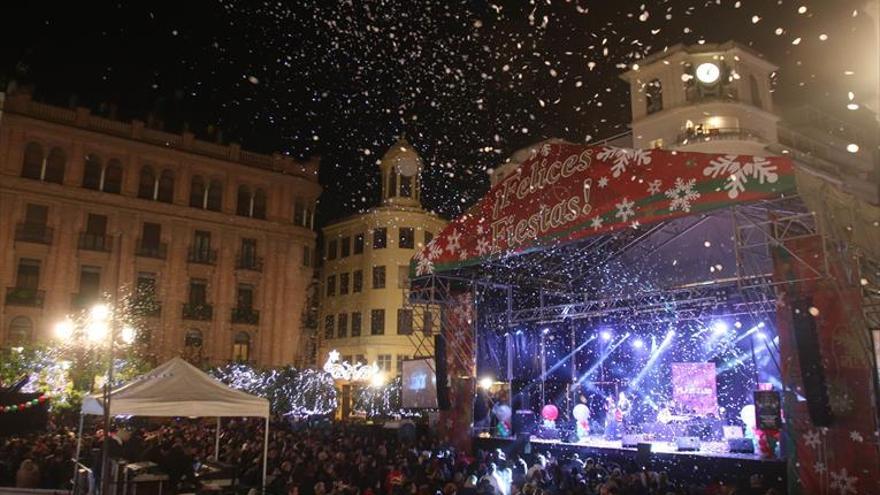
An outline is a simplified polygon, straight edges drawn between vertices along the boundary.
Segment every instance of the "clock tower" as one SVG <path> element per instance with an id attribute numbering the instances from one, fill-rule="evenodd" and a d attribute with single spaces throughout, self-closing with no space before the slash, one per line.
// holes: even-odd
<path id="1" fill-rule="evenodd" d="M 723 44 L 677 45 L 644 59 L 621 77 L 630 84 L 633 142 L 635 148 L 661 148 L 708 152 L 727 152 L 739 154 L 767 155 L 766 145 L 777 142 L 777 116 L 773 113 L 770 83 L 770 75 L 778 68 L 751 50 L 732 41 Z"/>

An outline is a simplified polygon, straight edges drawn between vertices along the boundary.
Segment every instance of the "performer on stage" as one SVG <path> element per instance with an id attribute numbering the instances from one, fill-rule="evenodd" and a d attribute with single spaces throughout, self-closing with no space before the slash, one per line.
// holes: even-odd
<path id="1" fill-rule="evenodd" d="M 658 412 L 656 422 L 663 424 L 667 424 L 671 422 L 673 418 L 672 412 L 668 402 L 664 401 Z"/>
<path id="2" fill-rule="evenodd" d="M 619 427 L 624 434 L 628 431 L 629 419 L 629 414 L 632 408 L 631 403 L 623 391 L 620 391 L 617 403 L 616 419 L 619 424 Z"/>
<path id="3" fill-rule="evenodd" d="M 613 396 L 607 396 L 605 403 L 605 430 L 604 434 L 606 439 L 614 439 L 619 436 L 618 429 L 619 423 L 617 419 L 618 415 L 618 408 Z"/>

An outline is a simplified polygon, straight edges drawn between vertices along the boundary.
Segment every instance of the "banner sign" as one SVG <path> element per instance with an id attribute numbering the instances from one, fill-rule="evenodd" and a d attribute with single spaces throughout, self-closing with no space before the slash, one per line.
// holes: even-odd
<path id="1" fill-rule="evenodd" d="M 780 429 L 782 424 L 781 415 L 781 397 L 779 392 L 771 390 L 754 391 L 754 399 L 756 418 L 756 427 L 761 430 L 776 430 Z"/>
<path id="2" fill-rule="evenodd" d="M 534 149 L 532 155 L 516 171 L 499 182 L 467 212 L 451 223 L 413 258 L 412 271 L 419 276 L 478 263 L 489 256 L 516 254 L 544 246 L 567 243 L 590 236 L 628 228 L 637 229 L 648 223 L 704 212 L 746 202 L 778 196 L 795 188 L 793 167 L 789 159 L 782 157 L 766 157 L 620 148 L 607 146 L 593 147 L 563 143 L 548 143 Z"/>
<path id="3" fill-rule="evenodd" d="M 714 363 L 672 363 L 672 377 L 673 399 L 677 406 L 701 415 L 712 414 L 718 415 L 716 379 L 716 369 Z"/>

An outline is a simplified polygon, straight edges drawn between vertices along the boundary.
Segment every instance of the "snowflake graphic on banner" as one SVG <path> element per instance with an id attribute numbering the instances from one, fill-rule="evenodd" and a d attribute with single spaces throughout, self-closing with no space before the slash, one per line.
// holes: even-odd
<path id="1" fill-rule="evenodd" d="M 854 476 L 850 476 L 846 468 L 842 468 L 839 472 L 830 472 L 831 481 L 829 487 L 841 495 L 853 494 L 857 493 L 855 486 L 858 480 L 858 478 Z"/>
<path id="2" fill-rule="evenodd" d="M 480 238 L 477 242 L 476 250 L 477 254 L 481 256 L 490 252 L 490 245 L 488 241 L 484 238 Z"/>
<path id="3" fill-rule="evenodd" d="M 434 265 L 432 261 L 428 257 L 422 256 L 417 256 L 417 265 L 416 269 L 417 275 L 425 275 L 433 273 L 434 269 Z"/>
<path id="4" fill-rule="evenodd" d="M 627 167 L 632 166 L 643 166 L 651 163 L 651 152 L 647 150 L 613 147 L 604 147 L 597 155 L 598 160 L 608 160 L 613 162 L 611 168 L 613 177 L 617 178 L 627 171 Z"/>
<path id="5" fill-rule="evenodd" d="M 662 182 L 660 179 L 656 179 L 648 183 L 648 187 L 647 190 L 648 194 L 658 194 L 661 190 Z"/>
<path id="6" fill-rule="evenodd" d="M 818 461 L 814 463 L 813 467 L 814 471 L 818 474 L 824 474 L 827 470 L 826 465 L 822 462 L 818 462 Z"/>
<path id="7" fill-rule="evenodd" d="M 680 210 L 684 212 L 690 212 L 692 206 L 691 202 L 697 200 L 702 196 L 695 189 L 696 179 L 690 179 L 686 181 L 678 176 L 673 187 L 665 191 L 665 196 L 671 200 L 669 208 L 670 211 Z"/>
<path id="8" fill-rule="evenodd" d="M 443 249 L 439 245 L 432 240 L 428 246 L 429 251 L 428 258 L 433 261 L 440 257 L 443 253 Z"/>
<path id="9" fill-rule="evenodd" d="M 446 249 L 450 254 L 454 254 L 460 247 L 460 242 L 461 234 L 457 230 L 453 230 L 449 236 L 447 244 Z"/>
<path id="10" fill-rule="evenodd" d="M 818 447 L 821 443 L 820 435 L 817 430 L 811 430 L 804 433 L 803 436 L 804 441 L 807 446 L 814 449 Z"/>
<path id="11" fill-rule="evenodd" d="M 598 181 L 598 187 L 600 188 L 604 188 L 608 186 L 609 180 L 607 177 L 603 176 Z"/>
<path id="12" fill-rule="evenodd" d="M 760 184 L 777 182 L 776 166 L 771 164 L 765 157 L 751 157 L 752 161 L 743 163 L 738 160 L 739 155 L 724 155 L 710 161 L 709 165 L 703 170 L 703 174 L 715 178 L 722 176 L 727 178 L 723 189 L 728 190 L 728 196 L 732 199 L 736 199 L 745 189 L 750 180 L 757 180 Z"/>
<path id="13" fill-rule="evenodd" d="M 591 221 L 591 227 L 597 230 L 601 228 L 603 224 L 603 219 L 599 216 L 595 216 Z"/>
<path id="14" fill-rule="evenodd" d="M 620 218 L 621 222 L 626 222 L 631 217 L 635 217 L 635 203 L 624 196 L 620 203 L 616 203 L 615 206 L 616 210 L 615 217 Z"/>

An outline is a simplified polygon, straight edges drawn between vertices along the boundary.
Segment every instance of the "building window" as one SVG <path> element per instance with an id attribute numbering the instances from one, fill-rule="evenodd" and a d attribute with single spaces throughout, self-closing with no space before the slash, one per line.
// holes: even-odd
<path id="1" fill-rule="evenodd" d="M 763 107 L 762 102 L 761 95 L 757 79 L 754 75 L 749 75 L 751 103 L 755 106 L 761 108 Z"/>
<path id="2" fill-rule="evenodd" d="M 189 290 L 189 304 L 193 306 L 203 306 L 207 304 L 207 281 L 200 279 L 191 279 Z"/>
<path id="3" fill-rule="evenodd" d="M 24 158 L 21 177 L 59 184 L 63 182 L 66 163 L 66 157 L 64 151 L 60 148 L 56 147 L 52 148 L 47 158 L 44 154 L 43 148 L 39 143 L 31 142 L 25 148 Z"/>
<path id="4" fill-rule="evenodd" d="M 328 241 L 327 247 L 326 260 L 335 260 L 337 256 L 338 250 L 338 240 L 334 239 Z"/>
<path id="5" fill-rule="evenodd" d="M 371 335 L 384 335 L 385 325 L 385 309 L 371 309 Z"/>
<path id="6" fill-rule="evenodd" d="M 662 88 L 662 84 L 659 79 L 654 79 L 647 83 L 645 88 L 647 112 L 649 115 L 660 111 L 663 109 Z"/>
<path id="7" fill-rule="evenodd" d="M 156 223 L 144 222 L 142 229 L 142 233 L 138 248 L 138 255 L 157 258 L 164 258 L 161 240 L 161 225 Z"/>
<path id="8" fill-rule="evenodd" d="M 355 356 L 355 363 L 366 364 L 367 364 L 367 362 L 365 357 L 363 354 L 359 354 Z"/>
<path id="9" fill-rule="evenodd" d="M 242 238 L 241 241 L 239 266 L 243 268 L 256 268 L 258 264 L 257 249 L 257 243 L 256 239 L 250 238 Z"/>
<path id="10" fill-rule="evenodd" d="M 137 277 L 134 298 L 130 301 L 136 314 L 147 315 L 155 315 L 160 310 L 157 300 L 156 277 L 155 273 L 145 272 L 140 272 Z"/>
<path id="11" fill-rule="evenodd" d="M 360 312 L 351 312 L 351 337 L 360 337 L 362 330 L 362 317 Z"/>
<path id="12" fill-rule="evenodd" d="M 154 170 L 150 165 L 146 165 L 141 168 L 138 190 L 138 198 L 158 201 L 166 203 L 173 203 L 174 176 L 172 171 L 166 169 L 162 171 L 160 176 L 156 177 Z M 198 207 L 201 207 L 201 199 Z"/>
<path id="13" fill-rule="evenodd" d="M 414 178 L 402 175 L 400 177 L 400 196 L 403 197 L 408 198 L 412 197 L 413 188 L 412 186 Z"/>
<path id="14" fill-rule="evenodd" d="M 413 249 L 415 246 L 414 235 L 414 229 L 410 227 L 399 227 L 399 248 Z"/>
<path id="15" fill-rule="evenodd" d="M 348 328 L 348 315 L 345 313 L 340 313 L 337 318 L 337 338 L 347 338 Z"/>
<path id="16" fill-rule="evenodd" d="M 398 309 L 397 322 L 397 330 L 398 334 L 403 335 L 407 335 L 412 334 L 413 311 L 410 309 Z"/>
<path id="17" fill-rule="evenodd" d="M 296 198 L 294 205 L 294 214 L 293 223 L 296 225 L 306 227 L 308 226 L 308 220 L 306 216 L 306 209 L 305 204 L 302 198 Z"/>
<path id="18" fill-rule="evenodd" d="M 167 169 L 162 171 L 159 178 L 156 194 L 154 198 L 155 200 L 169 204 L 173 202 L 174 190 L 174 173 L 170 170 Z"/>
<path id="19" fill-rule="evenodd" d="M 385 372 L 390 372 L 392 368 L 392 355 L 388 354 L 377 355 L 377 364 L 379 369 Z"/>
<path id="20" fill-rule="evenodd" d="M 385 280 L 385 266 L 377 266 L 373 267 L 372 274 L 372 289 L 382 289 L 386 287 Z"/>
<path id="21" fill-rule="evenodd" d="M 336 286 L 336 275 L 329 275 L 326 280 L 326 297 L 330 297 L 335 296 Z"/>
<path id="22" fill-rule="evenodd" d="M 237 198 L 236 215 L 261 219 L 266 219 L 266 205 L 267 201 L 265 192 L 261 189 L 256 189 L 253 193 L 247 185 L 240 185 L 238 189 Z"/>
<path id="23" fill-rule="evenodd" d="M 78 245 L 80 249 L 96 251 L 110 251 L 111 247 L 110 242 L 106 234 L 107 230 L 107 217 L 103 215 L 93 214 L 87 214 L 85 232 L 81 233 Z"/>
<path id="24" fill-rule="evenodd" d="M 381 228 L 375 228 L 373 231 L 373 241 L 372 245 L 373 249 L 382 249 L 386 248 L 387 244 L 387 229 L 383 227 Z"/>
<path id="25" fill-rule="evenodd" d="M 306 267 L 310 267 L 311 265 L 311 248 L 308 246 L 303 246 L 302 265 Z"/>
<path id="26" fill-rule="evenodd" d="M 192 178 L 190 194 L 190 206 L 195 208 L 206 209 L 212 211 L 220 211 L 222 207 L 222 183 L 218 180 L 212 180 L 208 183 L 200 176 L 197 175 Z"/>
<path id="27" fill-rule="evenodd" d="M 223 187 L 221 182 L 215 179 L 210 182 L 206 196 L 206 209 L 213 211 L 221 211 L 222 207 L 222 191 Z"/>
<path id="28" fill-rule="evenodd" d="M 250 335 L 246 332 L 240 332 L 236 334 L 234 341 L 232 353 L 233 355 L 233 360 L 239 362 L 248 362 L 250 358 L 249 348 L 250 350 Z"/>
<path id="29" fill-rule="evenodd" d="M 424 234 L 424 245 L 426 246 L 431 242 L 433 238 L 433 234 L 431 232 L 425 231 Z"/>
<path id="30" fill-rule="evenodd" d="M 354 247 L 353 251 L 355 255 L 363 253 L 364 249 L 364 233 L 360 233 L 355 236 L 354 241 Z"/>
<path id="31" fill-rule="evenodd" d="M 39 286 L 40 268 L 41 264 L 40 260 L 23 258 L 19 260 L 16 279 L 16 289 L 22 289 L 36 291 Z"/>
<path id="32" fill-rule="evenodd" d="M 335 322 L 334 315 L 326 315 L 324 325 L 324 337 L 327 341 L 334 338 L 335 328 L 334 324 Z"/>
<path id="33" fill-rule="evenodd" d="M 343 237 L 341 240 L 341 250 L 340 257 L 345 258 L 350 255 L 351 243 L 351 237 Z"/>
<path id="34" fill-rule="evenodd" d="M 83 180 L 82 185 L 84 188 L 117 194 L 121 193 L 123 176 L 121 163 L 117 159 L 112 159 L 105 165 L 102 164 L 100 158 L 92 154 L 90 154 L 85 157 Z"/>
<path id="35" fill-rule="evenodd" d="M 252 204 L 252 217 L 258 219 L 266 219 L 267 213 L 267 195 L 263 189 L 257 189 L 254 193 Z"/>
<path id="36" fill-rule="evenodd" d="M 406 289 L 409 285 L 409 265 L 398 265 L 398 288 Z"/>
<path id="37" fill-rule="evenodd" d="M 339 275 L 339 295 L 345 295 L 349 293 L 349 280 L 350 276 L 349 273 L 343 273 Z"/>
<path id="38" fill-rule="evenodd" d="M 239 284 L 237 288 L 236 299 L 236 307 L 239 309 L 248 310 L 253 309 L 254 301 L 254 286 L 247 284 Z"/>
<path id="39" fill-rule="evenodd" d="M 101 190 L 101 183 L 103 172 L 103 166 L 99 157 L 93 154 L 89 154 L 85 156 L 84 168 L 82 186 L 83 188 L 95 190 Z"/>
<path id="40" fill-rule="evenodd" d="M 202 332 L 198 329 L 193 328 L 187 331 L 184 344 L 185 348 L 192 350 L 200 349 L 203 345 L 203 336 Z"/>
<path id="41" fill-rule="evenodd" d="M 363 270 L 357 270 L 353 272 L 352 279 L 353 277 L 352 284 L 352 293 L 358 293 L 362 292 L 363 288 Z"/>
<path id="42" fill-rule="evenodd" d="M 392 167 L 389 172 L 388 185 L 388 192 L 387 196 L 392 197 L 397 196 L 397 172 L 396 167 Z"/>
<path id="43" fill-rule="evenodd" d="M 80 308 L 91 306 L 99 301 L 101 294 L 101 275 L 99 267 L 87 266 L 82 266 L 80 272 L 79 291 L 75 303 L 75 307 Z"/>
<path id="44" fill-rule="evenodd" d="M 396 365 L 397 373 L 398 375 L 402 375 L 403 367 L 403 363 L 411 358 L 411 356 L 405 355 L 397 355 L 397 360 Z"/>
<path id="45" fill-rule="evenodd" d="M 21 346 L 30 343 L 32 339 L 33 327 L 32 321 L 28 318 L 23 316 L 19 316 L 12 319 L 9 326 L 7 342 L 10 346 Z"/>
<path id="46" fill-rule="evenodd" d="M 193 263 L 210 264 L 216 263 L 216 250 L 212 249 L 211 244 L 211 233 L 207 231 L 196 230 L 194 233 L 194 238 L 192 247 L 191 247 L 188 260 Z"/>

